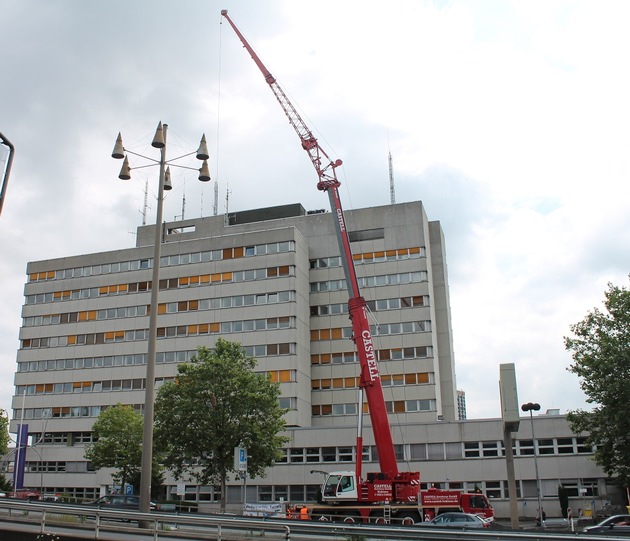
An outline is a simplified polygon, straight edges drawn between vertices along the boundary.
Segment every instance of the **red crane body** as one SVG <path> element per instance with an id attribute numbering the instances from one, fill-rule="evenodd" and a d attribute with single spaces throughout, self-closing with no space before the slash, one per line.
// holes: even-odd
<path id="1" fill-rule="evenodd" d="M 308 154 L 318 176 L 317 188 L 328 193 L 331 209 L 334 216 L 337 237 L 349 295 L 348 308 L 352 326 L 352 339 L 356 346 L 360 364 L 360 394 L 366 394 L 376 444 L 381 472 L 370 476 L 368 482 L 362 479 L 361 463 L 363 444 L 361 431 L 362 397 L 359 402 L 359 424 L 356 453 L 356 477 L 359 487 L 357 499 L 365 502 L 386 501 L 417 501 L 420 484 L 420 472 L 399 472 L 381 383 L 380 374 L 367 313 L 366 303 L 360 292 L 338 189 L 340 185 L 336 175 L 336 168 L 342 164 L 341 160 L 331 160 L 300 116 L 277 82 L 228 15 L 226 9 L 220 13 L 225 17 L 260 70 L 300 139 L 302 147 Z"/>

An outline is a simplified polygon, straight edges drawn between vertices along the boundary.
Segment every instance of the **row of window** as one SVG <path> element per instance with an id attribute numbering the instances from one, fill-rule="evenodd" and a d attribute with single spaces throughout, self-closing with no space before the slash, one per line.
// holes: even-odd
<path id="1" fill-rule="evenodd" d="M 18 363 L 18 372 L 36 372 L 93 368 L 142 365 L 146 364 L 147 354 L 135 354 L 78 358 L 35 361 L 22 361 Z M 272 344 L 245 346 L 243 348 L 248 356 L 253 357 L 294 354 L 296 349 L 295 343 L 283 343 L 281 344 Z M 156 364 L 164 364 L 189 362 L 197 355 L 197 350 L 185 350 L 181 351 L 156 352 Z"/>
<path id="2" fill-rule="evenodd" d="M 157 339 L 166 338 L 200 336 L 222 333 L 235 333 L 283 329 L 295 327 L 295 317 L 283 316 L 283 317 L 216 323 L 208 323 L 162 327 L 157 328 Z M 62 336 L 24 339 L 21 342 L 21 349 L 39 349 L 72 346 L 108 344 L 109 343 L 143 341 L 148 339 L 149 329 L 132 329 L 124 331 L 123 330 Z"/>
<path id="3" fill-rule="evenodd" d="M 16 395 L 21 397 L 25 393 L 28 395 L 51 394 L 83 393 L 90 392 L 107 392 L 120 391 L 143 390 L 146 386 L 146 378 L 134 378 L 132 379 L 122 379 L 94 381 L 43 383 L 16 386 Z M 296 381 L 297 374 L 297 370 L 275 370 L 267 372 L 268 377 L 272 382 L 283 383 Z M 155 381 L 158 384 L 175 379 L 165 377 Z M 55 408 L 52 408 L 52 412 L 55 413 Z"/>
<path id="4" fill-rule="evenodd" d="M 160 257 L 160 266 L 162 267 L 210 262 L 256 255 L 262 255 L 289 252 L 295 250 L 295 241 L 286 241 L 252 246 L 238 247 L 166 256 Z M 149 269 L 153 267 L 153 259 L 141 259 L 119 262 L 34 273 L 29 274 L 29 281 L 33 282 L 65 279 Z"/>
<path id="5" fill-rule="evenodd" d="M 432 346 L 417 346 L 419 347 L 396 348 L 375 350 L 376 360 L 381 361 L 424 358 L 429 358 L 433 356 L 433 350 Z M 336 364 L 353 363 L 358 362 L 358 354 L 354 351 L 349 352 L 315 354 L 311 355 L 311 365 L 326 364 Z"/>
<path id="6" fill-rule="evenodd" d="M 422 399 L 418 400 L 385 401 L 386 409 L 388 413 L 397 413 L 418 412 L 437 411 L 436 399 Z M 357 403 L 346 403 L 344 404 L 334 404 L 312 405 L 311 412 L 313 417 L 330 416 L 357 415 Z M 367 403 L 364 403 L 362 407 L 364 413 L 369 413 Z"/>
<path id="7" fill-rule="evenodd" d="M 355 264 L 370 263 L 420 258 L 421 257 L 426 257 L 426 251 L 425 247 L 414 247 L 410 248 L 406 248 L 383 251 L 359 253 L 352 256 Z M 310 260 L 310 269 L 319 269 L 333 267 L 342 267 L 341 256 L 328 257 L 315 259 Z"/>
<path id="8" fill-rule="evenodd" d="M 95 471 L 90 462 L 78 461 L 27 461 L 26 464 L 26 471 L 33 473 L 82 473 Z"/>
<path id="9" fill-rule="evenodd" d="M 374 325 L 370 326 L 371 331 L 374 336 L 380 336 L 404 334 L 408 334 L 420 332 L 431 332 L 431 321 L 417 321 L 409 322 Z M 310 331 L 310 337 L 311 341 L 322 341 L 348 339 L 352 337 L 352 327 L 342 327 L 344 328 L 316 329 Z"/>
<path id="10" fill-rule="evenodd" d="M 367 300 L 366 305 L 369 310 L 373 312 L 378 311 L 393 310 L 425 306 L 429 306 L 429 295 L 422 296 L 401 297 L 389 299 Z M 321 305 L 310 306 L 310 316 L 319 316 L 341 314 L 348 313 L 347 303 L 337 303 L 335 304 Z"/>
<path id="11" fill-rule="evenodd" d="M 219 284 L 276 278 L 280 276 L 295 276 L 295 266 L 284 266 L 259 269 L 189 276 L 159 280 L 159 291 L 201 286 L 206 286 Z M 72 300 L 85 299 L 146 292 L 150 291 L 152 286 L 151 281 L 127 283 L 81 289 L 57 291 L 26 296 L 25 302 L 27 305 Z"/>
<path id="12" fill-rule="evenodd" d="M 415 271 L 403 273 L 382 275 L 362 277 L 357 279 L 360 288 L 369 288 L 390 285 L 398 285 L 410 283 L 418 283 L 428 281 L 428 271 Z M 310 283 L 310 293 L 346 290 L 347 288 L 345 279 L 314 282 Z"/>
<path id="13" fill-rule="evenodd" d="M 31 433 L 33 445 L 61 445 L 72 446 L 76 444 L 86 444 L 93 443 L 95 439 L 92 432 L 47 432 L 43 433 Z"/>
<path id="14" fill-rule="evenodd" d="M 381 383 L 383 387 L 424 384 L 434 383 L 434 374 L 425 372 L 423 373 L 399 374 L 381 375 Z M 336 389 L 351 389 L 358 388 L 360 384 L 360 377 L 348 377 L 346 378 L 336 378 L 314 379 L 311 382 L 312 391 Z"/>
<path id="15" fill-rule="evenodd" d="M 225 297 L 220 297 L 170 303 L 162 303 L 158 305 L 158 313 L 161 314 L 197 311 L 243 306 L 264 305 L 290 302 L 295 299 L 295 291 L 283 291 L 251 295 L 240 295 Z M 27 327 L 70 323 L 86 321 L 96 321 L 137 317 L 150 315 L 149 305 L 141 305 L 84 311 L 35 316 L 23 318 L 23 326 Z"/>

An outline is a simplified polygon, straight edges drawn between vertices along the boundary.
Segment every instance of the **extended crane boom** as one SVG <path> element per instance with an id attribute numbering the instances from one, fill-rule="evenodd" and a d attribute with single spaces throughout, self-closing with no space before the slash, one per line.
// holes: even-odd
<path id="1" fill-rule="evenodd" d="M 222 10 L 221 14 L 225 17 L 260 70 L 300 139 L 302 148 L 307 152 L 318 176 L 317 189 L 327 192 L 334 217 L 337 237 L 349 295 L 348 308 L 352 326 L 352 339 L 355 343 L 361 368 L 359 400 L 359 417 L 356 454 L 356 481 L 358 486 L 352 494 L 355 499 L 366 502 L 389 501 L 417 501 L 419 486 L 419 472 L 399 473 L 380 377 L 380 373 L 367 314 L 366 302 L 360 292 L 338 189 L 340 185 L 336 175 L 336 168 L 342 164 L 341 160 L 331 160 L 300 116 L 277 82 L 228 15 L 227 10 Z M 366 395 L 377 449 L 381 474 L 370 474 L 367 483 L 362 480 L 362 410 L 363 392 Z M 326 482 L 325 488 L 332 483 L 331 478 L 342 479 L 342 474 L 331 474 Z M 324 499 L 333 495 L 324 491 Z"/>

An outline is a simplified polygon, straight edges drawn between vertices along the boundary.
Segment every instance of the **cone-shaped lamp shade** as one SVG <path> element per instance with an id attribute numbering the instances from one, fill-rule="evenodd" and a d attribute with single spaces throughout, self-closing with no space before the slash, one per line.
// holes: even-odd
<path id="1" fill-rule="evenodd" d="M 130 180 L 131 176 L 130 173 L 131 169 L 129 165 L 128 159 L 125 155 L 124 160 L 119 174 L 119 178 L 122 180 Z"/>
<path id="2" fill-rule="evenodd" d="M 123 144 L 122 139 L 120 131 L 119 133 L 112 153 L 112 157 L 116 159 L 122 159 L 125 157 Z"/>
<path id="3" fill-rule="evenodd" d="M 163 148 L 165 145 L 164 135 L 163 132 L 163 127 L 161 121 L 160 121 L 156 130 L 156 132 L 154 138 L 152 142 L 152 146 L 156 148 Z"/>
<path id="4" fill-rule="evenodd" d="M 207 160 L 204 160 L 200 169 L 200 173 L 198 179 L 203 182 L 207 182 L 211 180 L 208 163 L 207 164 Z"/>
<path id="5" fill-rule="evenodd" d="M 209 159 L 209 155 L 206 140 L 205 134 L 203 134 L 200 143 L 199 148 L 197 152 L 196 158 L 199 160 L 205 160 Z"/>
<path id="6" fill-rule="evenodd" d="M 170 167 L 167 167 L 164 178 L 164 190 L 171 190 L 172 188 L 171 176 L 170 171 Z"/>

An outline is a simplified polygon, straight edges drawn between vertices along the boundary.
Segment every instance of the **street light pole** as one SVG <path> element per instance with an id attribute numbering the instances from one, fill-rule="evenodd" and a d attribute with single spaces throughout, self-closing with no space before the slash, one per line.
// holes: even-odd
<path id="1" fill-rule="evenodd" d="M 146 513 L 150 512 L 152 466 L 153 462 L 153 436 L 155 381 L 157 326 L 160 263 L 161 255 L 164 190 L 172 189 L 169 163 L 166 159 L 166 139 L 168 125 L 160 122 L 157 128 L 151 146 L 160 149 L 159 172 L 159 184 L 157 204 L 150 305 L 148 346 L 143 426 L 143 443 L 141 463 L 141 476 L 139 494 L 140 498 L 139 511 Z M 119 134 L 111 157 L 124 160 L 119 176 L 123 180 L 130 180 L 132 171 L 125 153 L 133 154 L 155 162 L 156 161 L 128 150 L 123 147 L 121 134 Z M 200 169 L 171 164 L 177 167 L 199 171 L 199 181 L 206 182 L 210 180 L 209 170 L 207 161 L 209 157 L 204 134 L 195 156 L 204 163 Z M 176 160 L 195 153 L 194 152 L 174 159 Z"/>
<path id="2" fill-rule="evenodd" d="M 531 429 L 532 433 L 532 440 L 533 448 L 536 480 L 537 492 L 538 510 L 538 514 L 540 518 L 540 524 L 543 529 L 545 528 L 545 522 L 543 516 L 543 511 L 541 497 L 541 490 L 537 456 L 537 449 L 534 429 L 533 416 L 533 411 L 538 411 L 542 408 L 539 403 L 531 403 L 522 404 L 521 408 L 523 412 L 529 412 L 530 416 Z"/>
<path id="3" fill-rule="evenodd" d="M 5 145 L 9 148 L 9 152 L 6 167 L 4 173 L 2 185 L 0 189 L 0 215 L 1 213 L 5 198 L 6 190 L 8 185 L 12 164 L 15 151 L 13 144 L 0 132 L 0 143 Z"/>

